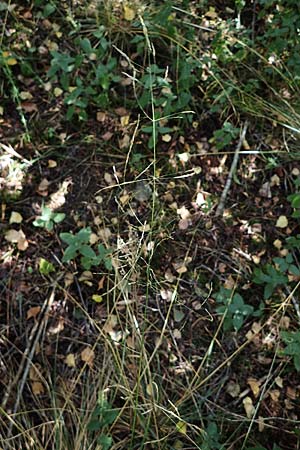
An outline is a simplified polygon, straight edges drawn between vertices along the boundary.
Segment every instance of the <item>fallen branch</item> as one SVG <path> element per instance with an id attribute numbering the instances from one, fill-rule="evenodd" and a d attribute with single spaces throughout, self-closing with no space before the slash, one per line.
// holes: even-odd
<path id="1" fill-rule="evenodd" d="M 219 204 L 216 211 L 216 216 L 223 216 L 225 205 L 226 200 L 231 184 L 234 173 L 235 172 L 238 161 L 241 148 L 246 135 L 247 130 L 248 126 L 248 122 L 246 121 L 243 127 L 238 144 L 237 145 L 231 167 L 221 196 Z"/>

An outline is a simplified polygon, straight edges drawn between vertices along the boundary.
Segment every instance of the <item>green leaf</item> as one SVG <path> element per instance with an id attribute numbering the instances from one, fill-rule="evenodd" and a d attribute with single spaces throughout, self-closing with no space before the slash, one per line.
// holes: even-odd
<path id="1" fill-rule="evenodd" d="M 292 198 L 291 205 L 293 208 L 300 208 L 300 193 L 296 193 L 298 194 L 293 194 Z"/>
<path id="2" fill-rule="evenodd" d="M 41 258 L 39 262 L 39 270 L 42 275 L 48 276 L 50 273 L 55 271 L 55 269 L 52 263 L 49 262 L 43 258 Z"/>
<path id="3" fill-rule="evenodd" d="M 82 245 L 81 247 L 80 245 L 79 251 L 81 254 L 82 255 L 86 257 L 91 259 L 96 258 L 96 254 L 92 248 L 90 246 L 86 245 Z"/>
<path id="4" fill-rule="evenodd" d="M 102 450 L 109 450 L 111 448 L 113 441 L 112 437 L 107 435 L 101 435 L 101 436 L 97 438 L 97 442 L 101 447 Z"/>
<path id="5" fill-rule="evenodd" d="M 77 248 L 73 246 L 69 245 L 71 246 L 68 246 L 64 253 L 62 260 L 62 262 L 69 262 L 69 261 L 74 259 L 77 255 Z"/>
<path id="6" fill-rule="evenodd" d="M 71 245 L 76 241 L 76 237 L 72 234 L 70 233 L 64 232 L 59 234 L 61 240 L 69 245 Z"/>
<path id="7" fill-rule="evenodd" d="M 63 213 L 56 213 L 53 218 L 53 220 L 55 223 L 59 223 L 63 221 L 65 219 L 66 215 Z"/>
<path id="8" fill-rule="evenodd" d="M 51 3 L 47 3 L 47 4 L 44 8 L 42 14 L 44 18 L 46 18 L 50 16 L 56 9 L 56 7 Z"/>

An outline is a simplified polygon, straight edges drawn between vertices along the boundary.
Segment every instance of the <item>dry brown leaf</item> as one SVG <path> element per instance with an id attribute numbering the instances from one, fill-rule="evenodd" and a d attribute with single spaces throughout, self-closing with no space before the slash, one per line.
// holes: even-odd
<path id="1" fill-rule="evenodd" d="M 265 182 L 259 190 L 259 192 L 258 192 L 261 197 L 268 198 L 272 198 L 272 196 L 270 186 L 270 182 Z"/>
<path id="2" fill-rule="evenodd" d="M 297 396 L 296 390 L 293 388 L 288 386 L 287 389 L 286 393 L 288 398 L 293 399 L 291 400 L 296 400 Z"/>
<path id="3" fill-rule="evenodd" d="M 279 400 L 280 395 L 280 391 L 276 389 L 272 390 L 271 391 L 270 389 L 269 394 L 271 398 L 274 402 L 278 402 Z"/>
<path id="4" fill-rule="evenodd" d="M 22 230 L 16 231 L 18 230 L 10 229 L 12 230 L 8 230 L 5 234 L 5 239 L 9 242 L 13 243 L 17 243 L 17 247 L 19 250 L 24 251 L 27 249 L 29 244 L 27 240 L 26 241 L 26 237 Z"/>
<path id="5" fill-rule="evenodd" d="M 86 363 L 90 368 L 92 368 L 95 356 L 95 354 L 93 350 L 90 347 L 86 347 L 81 353 L 81 357 L 82 361 Z"/>
<path id="6" fill-rule="evenodd" d="M 124 116 L 128 115 L 128 112 L 126 108 L 122 107 L 117 107 L 119 108 L 115 108 L 115 110 L 114 110 L 117 115 L 120 116 Z"/>
<path id="7" fill-rule="evenodd" d="M 43 178 L 40 183 L 37 189 L 37 193 L 42 196 L 47 196 L 48 194 L 49 181 L 45 178 Z"/>
<path id="8" fill-rule="evenodd" d="M 27 312 L 27 320 L 29 320 L 31 318 L 37 319 L 36 318 L 40 312 L 41 311 L 41 307 L 39 306 L 34 306 L 36 307 L 31 307 Z"/>
<path id="9" fill-rule="evenodd" d="M 104 141 L 108 141 L 112 138 L 113 134 L 113 133 L 108 131 L 101 136 Z"/>
<path id="10" fill-rule="evenodd" d="M 103 327 L 103 331 L 108 334 L 113 331 L 114 328 L 117 324 L 118 323 L 117 316 L 113 314 L 111 314 L 107 319 Z"/>
<path id="11" fill-rule="evenodd" d="M 178 228 L 181 230 L 185 230 L 190 226 L 191 222 L 190 220 L 186 219 L 180 219 L 178 223 Z"/>
<path id="12" fill-rule="evenodd" d="M 106 113 L 101 111 L 98 111 L 97 114 L 96 118 L 98 122 L 104 122 L 106 118 Z"/>
<path id="13" fill-rule="evenodd" d="M 33 381 L 31 384 L 32 391 L 34 395 L 40 395 L 44 393 L 44 388 L 43 384 L 39 381 Z"/>
<path id="14" fill-rule="evenodd" d="M 63 181 L 58 190 L 52 194 L 51 193 L 50 199 L 51 200 L 47 202 L 46 206 L 52 210 L 55 210 L 59 208 L 64 205 L 66 201 L 65 197 L 68 193 L 68 189 L 71 184 L 72 184 L 72 180 L 70 179 L 66 179 L 68 180 Z"/>
<path id="15" fill-rule="evenodd" d="M 26 112 L 29 113 L 33 112 L 37 112 L 38 110 L 38 108 L 36 104 L 31 102 L 22 102 L 21 105 L 22 109 Z"/>
<path id="16" fill-rule="evenodd" d="M 67 272 L 64 278 L 64 282 L 65 288 L 69 287 L 74 281 L 74 276 L 71 272 Z"/>

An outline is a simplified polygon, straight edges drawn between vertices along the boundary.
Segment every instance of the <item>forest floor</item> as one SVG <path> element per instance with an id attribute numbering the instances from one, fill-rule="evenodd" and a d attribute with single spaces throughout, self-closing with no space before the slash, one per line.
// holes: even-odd
<path id="1" fill-rule="evenodd" d="M 135 73 L 129 74 L 131 60 L 142 71 L 141 57 L 111 48 L 115 66 L 107 63 L 98 80 L 107 98 L 93 105 L 96 89 L 87 91 L 92 84 L 85 60 L 70 56 L 72 50 L 81 46 L 89 63 L 95 60 L 89 33 L 96 38 L 95 49 L 107 46 L 108 36 L 88 18 L 69 14 L 67 7 L 51 2 L 44 7 L 38 4 L 7 9 L 1 64 L 3 100 L 0 119 L 1 244 L 0 291 L 0 387 L 1 393 L 0 440 L 2 449 L 200 449 L 204 450 L 233 449 L 279 450 L 298 449 L 300 445 L 300 317 L 298 288 L 300 281 L 299 248 L 300 167 L 295 134 L 273 122 L 243 113 L 231 118 L 229 129 L 223 113 L 204 106 L 192 113 L 187 109 L 178 120 L 175 109 L 159 120 L 155 114 L 165 106 L 156 99 L 157 83 L 165 81 L 157 98 L 169 94 L 167 66 L 161 74 L 156 64 L 152 65 L 153 90 L 143 81 L 150 105 L 143 105 L 143 93 L 136 99 Z M 134 7 L 126 3 L 117 13 L 120 34 L 138 16 Z M 148 44 L 147 23 L 134 35 Z M 201 89 L 191 90 L 194 106 L 199 102 Z M 112 30 L 109 43 L 121 44 Z M 74 19 L 81 21 L 81 29 L 72 25 Z M 217 6 L 206 19 L 214 20 Z M 235 158 L 237 165 L 231 178 Z"/>

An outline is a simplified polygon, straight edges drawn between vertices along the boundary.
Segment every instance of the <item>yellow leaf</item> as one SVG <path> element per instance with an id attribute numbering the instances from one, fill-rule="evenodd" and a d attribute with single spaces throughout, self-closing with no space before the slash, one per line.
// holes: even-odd
<path id="1" fill-rule="evenodd" d="M 73 353 L 71 353 L 67 355 L 64 361 L 67 366 L 70 367 L 74 367 L 76 366 L 75 357 Z"/>
<path id="2" fill-rule="evenodd" d="M 286 228 L 288 225 L 288 221 L 287 217 L 282 215 L 282 216 L 279 217 L 277 221 L 275 226 L 278 228 Z"/>
<path id="3" fill-rule="evenodd" d="M 22 222 L 23 218 L 21 214 L 17 212 L 13 211 L 12 211 L 9 222 L 10 224 L 14 223 L 18 223 L 17 224 Z"/>
<path id="4" fill-rule="evenodd" d="M 132 21 L 133 20 L 135 16 L 135 12 L 134 9 L 130 8 L 128 5 L 124 5 L 124 19 L 128 21 Z"/>
<path id="5" fill-rule="evenodd" d="M 256 379 L 252 378 L 248 378 L 247 382 L 250 387 L 252 392 L 253 392 L 254 397 L 257 397 L 259 395 L 260 389 L 260 384 Z"/>
<path id="6" fill-rule="evenodd" d="M 179 433 L 186 435 L 187 429 L 187 427 L 186 422 L 180 421 L 178 421 L 176 425 L 176 428 Z"/>
<path id="7" fill-rule="evenodd" d="M 251 397 L 245 397 L 243 401 L 244 408 L 247 416 L 247 418 L 251 419 L 253 416 L 255 412 L 255 410 Z"/>
<path id="8" fill-rule="evenodd" d="M 94 294 L 92 297 L 93 300 L 97 303 L 101 303 L 103 301 L 103 297 L 100 295 Z"/>
<path id="9" fill-rule="evenodd" d="M 55 97 L 59 97 L 63 92 L 63 90 L 61 88 L 57 87 L 54 89 L 54 95 Z"/>

